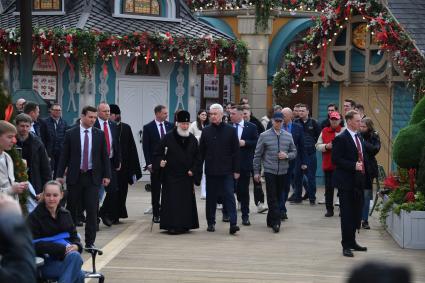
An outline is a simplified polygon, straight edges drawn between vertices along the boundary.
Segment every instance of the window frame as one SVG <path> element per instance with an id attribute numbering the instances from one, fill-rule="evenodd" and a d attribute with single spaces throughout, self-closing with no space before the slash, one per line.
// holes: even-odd
<path id="1" fill-rule="evenodd" d="M 57 0 L 59 3 L 59 8 L 57 9 L 35 9 L 35 1 L 37 0 L 32 0 L 32 11 L 36 13 L 41 12 L 63 12 L 63 0 Z M 44 0 L 39 0 L 40 4 L 40 8 L 41 6 L 41 1 L 43 1 Z M 56 1 L 54 0 L 50 0 L 50 2 Z"/>
<path id="2" fill-rule="evenodd" d="M 125 11 L 125 5 L 127 1 L 133 1 L 133 10 L 135 10 L 135 1 L 138 1 L 136 0 L 122 0 L 121 3 L 121 14 L 126 15 L 141 16 L 158 17 L 162 17 L 161 11 L 162 13 L 162 8 L 161 1 L 157 0 L 149 0 L 150 2 L 150 10 L 152 13 L 152 1 L 156 1 L 158 2 L 159 10 L 159 14 L 146 13 L 128 12 Z"/>

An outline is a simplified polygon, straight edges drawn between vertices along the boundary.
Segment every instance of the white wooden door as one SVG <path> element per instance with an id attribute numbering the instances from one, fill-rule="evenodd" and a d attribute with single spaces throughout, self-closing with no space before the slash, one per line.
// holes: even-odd
<path id="1" fill-rule="evenodd" d="M 121 115 L 122 121 L 130 125 L 132 129 L 138 152 L 140 162 L 142 169 L 146 165 L 143 153 L 142 145 L 140 136 L 144 125 L 148 123 L 154 119 L 154 107 L 160 104 L 168 107 L 168 81 L 161 81 L 129 80 L 122 79 L 118 81 L 117 103 L 121 110 Z M 148 174 L 146 170 L 143 174 Z"/>

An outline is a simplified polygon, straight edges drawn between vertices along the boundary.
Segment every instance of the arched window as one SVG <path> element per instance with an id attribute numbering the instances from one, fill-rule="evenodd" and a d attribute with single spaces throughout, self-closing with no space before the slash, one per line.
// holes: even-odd
<path id="1" fill-rule="evenodd" d="M 125 74 L 128 75 L 150 76 L 160 76 L 159 68 L 155 62 L 149 61 L 146 65 L 146 60 L 142 57 L 134 57 L 127 66 Z"/>
<path id="2" fill-rule="evenodd" d="M 48 55 L 41 55 L 34 61 L 33 66 L 33 89 L 41 95 L 44 100 L 53 101 L 57 101 L 58 87 L 58 73 L 56 65 L 54 59 Z"/>
<path id="3" fill-rule="evenodd" d="M 62 8 L 61 5 L 62 0 L 34 0 L 33 3 L 33 10 L 36 11 L 50 11 L 54 10 L 54 11 L 63 9 Z"/>
<path id="4" fill-rule="evenodd" d="M 160 16 L 160 8 L 161 8 L 158 0 L 124 0 L 123 3 L 123 13 L 130 14 L 138 14 L 149 15 Z"/>

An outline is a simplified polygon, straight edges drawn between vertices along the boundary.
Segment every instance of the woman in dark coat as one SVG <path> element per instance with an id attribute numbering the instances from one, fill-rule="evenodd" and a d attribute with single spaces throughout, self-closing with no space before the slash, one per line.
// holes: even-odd
<path id="1" fill-rule="evenodd" d="M 63 195 L 62 185 L 55 181 L 48 181 L 44 187 L 43 194 L 43 200 L 28 217 L 28 224 L 33 235 L 35 250 L 37 255 L 45 258 L 45 263 L 41 268 L 41 272 L 44 279 L 51 279 L 56 280 L 60 283 L 84 283 L 84 274 L 81 268 L 83 261 L 81 256 L 82 246 L 72 219 L 70 212 L 59 205 Z"/>
<path id="2" fill-rule="evenodd" d="M 360 128 L 361 134 L 364 140 L 365 152 L 369 161 L 370 167 L 368 171 L 369 175 L 367 181 L 364 192 L 364 203 L 362 215 L 362 228 L 366 229 L 370 229 L 368 221 L 369 210 L 370 204 L 370 200 L 372 200 L 372 196 L 373 188 L 372 189 L 373 180 L 378 177 L 378 164 L 376 158 L 376 156 L 380 150 L 381 146 L 380 138 L 378 134 L 375 130 L 373 121 L 368 117 L 364 117 L 361 122 Z"/>
<path id="3" fill-rule="evenodd" d="M 161 200 L 160 229 L 168 230 L 170 234 L 184 233 L 191 229 L 195 229 L 199 228 L 199 224 L 194 189 L 194 184 L 199 185 L 202 174 L 202 167 L 200 161 L 200 155 L 198 147 L 198 142 L 194 135 L 189 132 L 190 116 L 188 112 L 182 110 L 177 115 L 177 125 L 172 131 L 168 132 L 162 140 L 154 155 L 154 170 L 161 170 L 162 193 Z"/>

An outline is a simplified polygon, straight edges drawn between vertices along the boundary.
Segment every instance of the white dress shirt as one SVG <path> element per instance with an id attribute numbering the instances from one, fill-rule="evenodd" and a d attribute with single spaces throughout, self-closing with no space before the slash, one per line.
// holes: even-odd
<path id="1" fill-rule="evenodd" d="M 244 121 L 242 118 L 241 122 L 237 123 L 235 123 L 233 124 L 236 129 L 237 126 L 237 129 L 238 139 L 241 140 L 241 138 L 244 126 Z"/>
<path id="2" fill-rule="evenodd" d="M 160 125 L 161 123 L 163 128 L 164 134 L 164 136 L 167 132 L 165 127 L 165 123 L 164 122 L 160 122 L 156 120 L 155 121 L 155 122 L 157 126 L 158 132 L 161 139 L 161 129 Z"/>
<path id="3" fill-rule="evenodd" d="M 84 149 L 85 131 L 86 130 L 88 130 L 88 137 L 89 141 L 88 152 L 88 170 L 91 170 L 92 168 L 92 129 L 91 127 L 87 129 L 86 129 L 80 125 L 80 135 L 81 151 L 80 168 L 82 168 L 83 164 Z"/>
<path id="4" fill-rule="evenodd" d="M 353 140 L 355 145 L 356 145 L 356 149 L 357 147 L 356 135 L 359 134 L 355 132 L 350 130 L 348 127 L 347 129 L 351 136 Z M 360 150 L 363 156 L 363 150 L 362 145 L 359 137 L 358 139 L 360 146 Z"/>
<path id="5" fill-rule="evenodd" d="M 107 127 L 109 135 L 110 152 L 109 158 L 112 158 L 113 156 L 113 140 L 112 135 L 108 121 L 106 121 L 107 123 Z M 100 118 L 98 118 L 98 121 L 100 125 L 102 132 L 104 129 L 104 124 L 105 120 L 103 120 Z"/>

